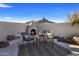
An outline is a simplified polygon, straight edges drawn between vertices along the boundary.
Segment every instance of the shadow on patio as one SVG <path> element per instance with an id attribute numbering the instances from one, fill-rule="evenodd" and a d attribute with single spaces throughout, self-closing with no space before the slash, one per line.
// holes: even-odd
<path id="1" fill-rule="evenodd" d="M 53 44 L 52 46 L 51 42 L 45 42 L 47 43 L 41 42 L 39 42 L 39 47 L 37 43 L 35 43 L 23 44 L 19 46 L 19 51 L 18 55 L 21 56 L 62 56 L 71 55 L 70 51 L 65 50 L 65 49 L 60 47 L 53 43 Z"/>

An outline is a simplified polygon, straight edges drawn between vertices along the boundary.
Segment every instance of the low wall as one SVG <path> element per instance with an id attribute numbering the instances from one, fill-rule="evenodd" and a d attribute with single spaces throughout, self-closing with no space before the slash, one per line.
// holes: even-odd
<path id="1" fill-rule="evenodd" d="M 25 30 L 25 24 L 23 23 L 18 23 L 6 22 L 0 22 L 0 41 L 6 40 L 6 36 L 12 34 L 22 32 L 26 31 Z"/>
<path id="2" fill-rule="evenodd" d="M 55 36 L 69 36 L 74 34 L 79 33 L 79 24 L 75 24 L 74 26 L 70 26 L 72 25 L 68 23 L 48 23 L 46 24 L 35 24 L 35 25 L 37 28 L 37 30 L 43 32 L 44 30 L 48 30 L 52 32 Z M 26 30 L 26 25 L 23 23 L 18 23 L 4 22 L 0 22 L 0 41 L 6 40 L 6 36 L 12 34 L 16 33 L 23 32 Z"/>
<path id="3" fill-rule="evenodd" d="M 42 31 L 47 30 L 51 31 L 51 33 L 52 31 L 54 35 L 59 36 L 69 36 L 74 34 L 79 33 L 79 24 L 75 24 L 74 26 L 70 26 L 72 25 L 68 23 L 49 23 L 47 24 L 37 24 L 38 29 Z"/>

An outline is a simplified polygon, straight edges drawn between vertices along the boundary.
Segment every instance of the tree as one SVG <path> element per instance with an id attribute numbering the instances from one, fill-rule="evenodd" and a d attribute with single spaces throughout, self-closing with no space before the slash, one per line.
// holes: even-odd
<path id="1" fill-rule="evenodd" d="M 69 20 L 69 21 L 71 24 L 72 25 L 77 24 L 75 23 L 79 23 L 79 13 L 74 13 L 68 16 Z"/>

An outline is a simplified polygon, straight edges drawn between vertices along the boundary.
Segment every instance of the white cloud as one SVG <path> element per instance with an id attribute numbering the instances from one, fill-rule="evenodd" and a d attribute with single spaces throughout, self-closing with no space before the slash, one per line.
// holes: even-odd
<path id="1" fill-rule="evenodd" d="M 65 23 L 66 22 L 66 18 L 48 18 L 50 21 L 58 23 Z"/>
<path id="2" fill-rule="evenodd" d="M 13 7 L 2 3 L 0 3 L 0 8 L 10 8 Z"/>
<path id="3" fill-rule="evenodd" d="M 60 23 L 64 23 L 66 21 L 62 20 L 59 20 L 59 19 L 56 21 L 53 22 Z"/>
<path id="4" fill-rule="evenodd" d="M 23 20 L 27 22 L 32 21 L 37 21 L 43 19 L 41 18 L 23 18 Z"/>
<path id="5" fill-rule="evenodd" d="M 4 19 L 8 19 L 8 20 L 12 18 L 10 17 L 4 17 Z"/>
<path id="6" fill-rule="evenodd" d="M 24 23 L 32 20 L 29 18 L 30 19 L 26 18 L 19 18 L 11 17 L 7 16 L 9 17 L 0 17 L 0 21 L 12 22 L 20 23 Z"/>

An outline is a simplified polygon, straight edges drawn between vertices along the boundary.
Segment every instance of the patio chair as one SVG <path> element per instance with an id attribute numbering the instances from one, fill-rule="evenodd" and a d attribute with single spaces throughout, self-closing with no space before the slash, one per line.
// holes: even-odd
<path id="1" fill-rule="evenodd" d="M 51 42 L 51 47 L 53 47 L 53 37 L 54 37 L 52 33 L 50 32 L 48 32 L 47 36 L 47 40 L 50 44 Z"/>
<path id="2" fill-rule="evenodd" d="M 53 40 L 53 36 L 54 37 L 52 33 L 50 31 L 47 35 L 47 39 L 49 40 Z"/>
<path id="3" fill-rule="evenodd" d="M 29 43 L 30 43 L 30 41 L 34 40 L 31 38 L 23 32 L 21 34 L 23 39 L 23 43 L 26 43 L 24 42 Z"/>

